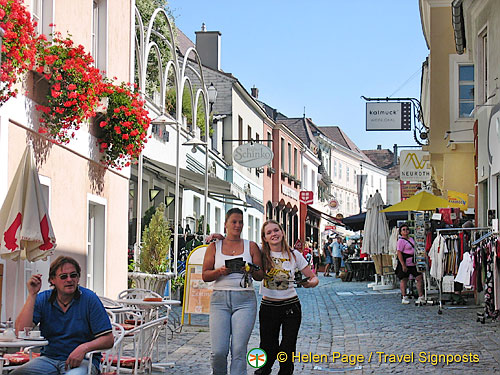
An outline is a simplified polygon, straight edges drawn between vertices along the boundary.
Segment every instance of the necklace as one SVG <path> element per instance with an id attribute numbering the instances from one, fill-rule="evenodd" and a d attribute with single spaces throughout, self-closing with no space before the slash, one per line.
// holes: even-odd
<path id="1" fill-rule="evenodd" d="M 66 303 L 62 302 L 59 298 L 57 298 L 58 302 L 62 304 L 65 308 L 70 304 L 72 300 L 70 300 L 70 301 Z"/>

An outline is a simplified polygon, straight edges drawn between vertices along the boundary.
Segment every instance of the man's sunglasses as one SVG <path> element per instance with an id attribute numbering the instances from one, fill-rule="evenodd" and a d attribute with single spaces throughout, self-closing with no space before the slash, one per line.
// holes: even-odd
<path id="1" fill-rule="evenodd" d="M 79 274 L 77 272 L 73 272 L 69 274 L 67 273 L 63 273 L 56 276 L 62 280 L 66 280 L 69 276 L 71 279 L 75 279 L 79 277 Z"/>

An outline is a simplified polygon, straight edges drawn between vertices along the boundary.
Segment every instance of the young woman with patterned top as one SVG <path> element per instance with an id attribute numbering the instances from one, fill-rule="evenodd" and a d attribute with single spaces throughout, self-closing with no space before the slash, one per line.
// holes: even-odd
<path id="1" fill-rule="evenodd" d="M 259 292 L 263 295 L 259 313 L 260 331 L 260 346 L 267 354 L 267 362 L 263 367 L 257 370 L 255 374 L 263 375 L 270 374 L 278 353 L 283 352 L 287 354 L 287 360 L 280 363 L 279 375 L 288 375 L 293 374 L 292 352 L 295 352 L 297 337 L 301 322 L 301 305 L 294 287 L 295 272 L 297 268 L 308 280 L 300 284 L 307 289 L 318 285 L 318 279 L 300 252 L 290 248 L 285 239 L 285 235 L 282 226 L 274 220 L 268 220 L 263 225 L 261 230 L 263 267 L 265 275 Z M 282 339 L 279 343 L 280 329 L 282 333 Z"/>

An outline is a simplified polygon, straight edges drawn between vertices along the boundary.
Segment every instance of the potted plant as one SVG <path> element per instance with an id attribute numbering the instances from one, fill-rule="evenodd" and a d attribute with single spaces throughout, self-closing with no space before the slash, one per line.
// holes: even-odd
<path id="1" fill-rule="evenodd" d="M 184 291 L 185 277 L 185 273 L 178 275 L 176 278 L 172 279 L 171 284 L 172 298 L 176 300 L 180 300 L 182 304 Z"/>
<path id="2" fill-rule="evenodd" d="M 171 231 L 164 217 L 165 205 L 161 204 L 156 210 L 148 226 L 144 229 L 142 238 L 143 242 L 140 255 L 138 262 L 138 272 L 129 272 L 129 278 L 136 288 L 149 289 L 163 295 L 167 281 L 173 277 L 173 273 L 167 272 L 168 268 L 168 256 L 171 243 Z"/>
<path id="3" fill-rule="evenodd" d="M 132 160 L 136 160 L 144 147 L 147 140 L 147 133 L 150 123 L 148 113 L 144 108 L 144 101 L 139 97 L 139 93 L 132 91 L 130 85 L 122 83 L 118 86 L 107 81 L 102 92 L 102 97 L 108 97 L 108 104 L 104 119 L 99 124 L 99 134 L 98 141 L 100 152 L 103 152 L 102 162 L 106 165 L 118 168 L 129 166 Z"/>
<path id="4" fill-rule="evenodd" d="M 0 2 L 0 26 L 4 32 L 1 53 L 0 79 L 2 84 L 0 86 L 0 106 L 11 97 L 15 97 L 17 93 L 15 86 L 16 82 L 29 70 L 33 68 L 35 61 L 37 39 L 34 25 L 31 20 L 31 16 L 23 4 L 23 0 L 5 0 Z"/>

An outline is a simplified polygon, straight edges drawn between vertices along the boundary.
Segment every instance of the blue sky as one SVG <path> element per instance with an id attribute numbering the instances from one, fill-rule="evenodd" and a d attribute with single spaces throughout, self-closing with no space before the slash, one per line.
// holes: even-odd
<path id="1" fill-rule="evenodd" d="M 420 24 L 418 0 L 312 0 L 308 1 L 288 0 L 254 0 L 250 1 L 228 0 L 170 0 L 169 5 L 178 26 L 191 40 L 195 41 L 195 32 L 201 29 L 202 21 L 206 24 L 208 31 L 221 31 L 221 69 L 237 77 L 248 91 L 255 85 L 259 90 L 259 99 L 290 117 L 300 117 L 304 112 L 318 125 L 339 125 L 361 149 L 375 149 L 378 144 L 391 149 L 394 143 L 401 145 L 415 145 L 412 132 L 366 132 L 365 127 L 365 101 L 359 96 L 376 97 L 420 97 L 421 66 L 428 53 Z"/>

